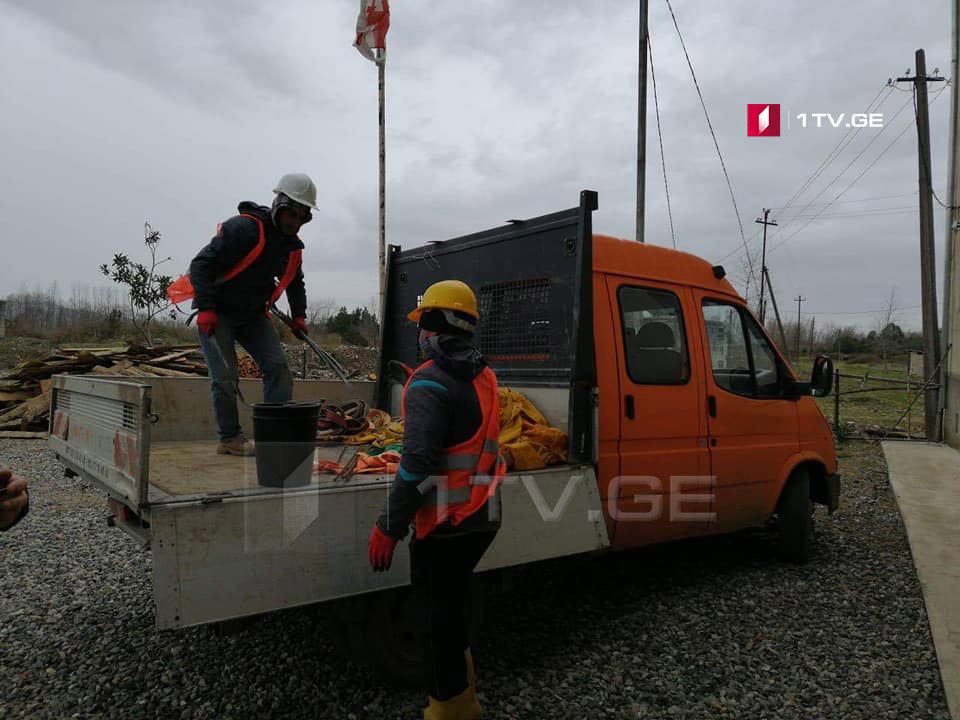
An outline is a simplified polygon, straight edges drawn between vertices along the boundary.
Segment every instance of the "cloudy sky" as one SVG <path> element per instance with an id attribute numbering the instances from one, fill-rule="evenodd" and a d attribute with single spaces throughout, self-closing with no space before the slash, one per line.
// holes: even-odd
<path id="1" fill-rule="evenodd" d="M 376 293 L 377 183 L 377 70 L 350 46 L 359 3 L 354 0 L 207 0 L 203 2 L 122 0 L 0 0 L 1 135 L 0 215 L 3 219 L 0 295 L 56 282 L 64 295 L 74 286 L 105 284 L 95 268 L 118 250 L 138 254 L 144 219 L 162 232 L 172 271 L 179 272 L 241 199 L 269 203 L 274 182 L 285 171 L 306 171 L 318 181 L 322 210 L 302 232 L 309 295 L 349 304 L 370 303 Z M 919 274 L 916 136 L 912 124 L 911 94 L 883 87 L 912 66 L 915 48 L 926 48 L 928 68 L 949 76 L 949 1 L 742 0 L 711 3 L 672 0 L 729 172 L 749 244 L 755 247 L 761 207 L 772 207 L 782 226 L 771 234 L 769 264 L 781 305 L 801 293 L 818 322 L 871 325 L 895 288 L 901 324 L 919 327 Z M 596 231 L 627 237 L 634 233 L 637 71 L 636 3 L 607 0 L 480 0 L 463 3 L 394 0 L 388 46 L 388 242 L 412 246 L 575 205 L 583 187 L 599 191 Z M 742 241 L 726 185 L 665 0 L 651 0 L 650 25 L 677 247 L 723 263 L 742 279 Z M 647 241 L 671 246 L 651 92 L 649 100 Z M 886 127 L 850 134 L 842 127 L 799 127 L 798 113 L 862 113 L 874 101 Z M 948 91 L 931 105 L 935 187 L 945 200 L 949 99 Z M 746 138 L 747 103 L 781 103 L 784 127 L 780 138 Z M 788 202 L 845 136 L 851 141 L 792 204 Z M 942 253 L 944 214 L 935 217 L 938 253 Z"/>

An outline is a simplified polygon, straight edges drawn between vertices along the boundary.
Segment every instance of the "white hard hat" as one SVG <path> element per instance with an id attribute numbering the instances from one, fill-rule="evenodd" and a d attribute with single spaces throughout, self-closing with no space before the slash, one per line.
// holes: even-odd
<path id="1" fill-rule="evenodd" d="M 273 191 L 276 193 L 281 193 L 287 196 L 296 202 L 310 207 L 319 210 L 317 206 L 317 190 L 315 185 L 311 178 L 307 175 L 302 173 L 290 173 L 281 177 Z"/>

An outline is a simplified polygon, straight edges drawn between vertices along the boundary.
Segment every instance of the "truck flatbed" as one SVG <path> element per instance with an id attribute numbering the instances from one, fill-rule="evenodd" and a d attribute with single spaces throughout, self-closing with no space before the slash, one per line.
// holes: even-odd
<path id="1" fill-rule="evenodd" d="M 234 495 L 259 494 L 275 490 L 257 484 L 256 458 L 216 454 L 217 441 L 207 440 L 163 441 L 150 444 L 149 500 L 151 505 L 191 498 L 228 494 Z M 345 464 L 363 447 L 354 445 L 329 445 L 318 446 L 315 457 L 319 461 L 327 460 Z M 320 488 L 337 480 L 337 474 L 314 474 L 308 487 Z M 349 479 L 359 484 L 376 481 L 376 475 L 354 475 Z"/>
<path id="2" fill-rule="evenodd" d="M 216 455 L 208 379 L 199 378 L 118 378 L 59 376 L 54 381 L 50 443 L 66 467 L 104 489 L 112 502 L 114 523 L 151 549 L 157 625 L 162 629 L 196 625 L 405 586 L 409 583 L 409 554 L 398 553 L 389 572 L 373 573 L 367 563 L 367 541 L 372 524 L 388 496 L 391 475 L 356 474 L 344 479 L 331 474 L 315 475 L 308 486 L 286 489 L 258 485 L 255 458 Z M 479 567 L 482 571 L 607 548 L 609 542 L 593 465 L 582 463 L 508 475 L 502 491 L 502 529 Z M 339 382 L 296 381 L 295 398 L 335 401 L 353 397 L 371 402 L 374 384 L 359 382 L 347 388 Z M 525 392 L 559 427 L 566 427 L 566 389 L 529 387 Z M 320 444 L 315 459 L 347 463 L 360 446 Z M 241 381 L 241 390 L 250 403 L 259 401 L 259 381 Z M 249 409 L 241 406 L 241 425 L 251 429 Z"/>

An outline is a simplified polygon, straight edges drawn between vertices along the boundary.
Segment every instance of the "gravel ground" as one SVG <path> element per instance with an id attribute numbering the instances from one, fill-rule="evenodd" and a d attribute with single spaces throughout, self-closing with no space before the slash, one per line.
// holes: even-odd
<path id="1" fill-rule="evenodd" d="M 817 551 L 812 562 L 802 567 L 780 564 L 762 532 L 700 540 L 601 557 L 543 564 L 516 574 L 512 591 L 495 595 L 487 602 L 484 638 L 476 649 L 482 696 L 489 718 L 949 718 L 921 595 L 900 519 L 890 491 L 879 445 L 850 442 L 842 449 L 845 497 L 842 511 L 830 517 L 817 512 Z M 225 637 L 207 628 L 158 633 L 153 629 L 149 555 L 120 532 L 106 528 L 103 498 L 82 482 L 63 478 L 58 464 L 41 443 L 0 441 L 0 457 L 32 480 L 32 513 L 0 542 L 0 718 L 86 717 L 241 718 L 415 718 L 423 701 L 419 693 L 386 687 L 337 654 L 326 636 L 323 606 L 277 613 L 254 620 Z"/>

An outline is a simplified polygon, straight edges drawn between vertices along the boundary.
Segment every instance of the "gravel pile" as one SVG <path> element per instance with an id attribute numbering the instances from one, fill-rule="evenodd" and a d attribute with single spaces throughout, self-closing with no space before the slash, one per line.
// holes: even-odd
<path id="1" fill-rule="evenodd" d="M 482 697 L 490 718 L 948 718 L 922 598 L 878 446 L 850 442 L 843 464 L 845 497 L 842 511 L 829 518 L 817 511 L 817 554 L 803 568 L 781 564 L 762 532 L 707 539 L 601 557 L 544 564 L 515 573 L 514 588 L 487 600 L 484 638 L 476 649 Z M 32 478 L 32 512 L 23 523 L 0 540 L 0 718 L 84 717 L 245 718 L 419 718 L 421 693 L 386 687 L 337 654 L 328 640 L 323 606 L 275 613 L 225 633 L 206 628 L 158 633 L 153 628 L 149 555 L 119 531 L 106 528 L 103 498 L 79 480 L 68 480 L 41 442 L 0 442 L 0 458 Z"/>

